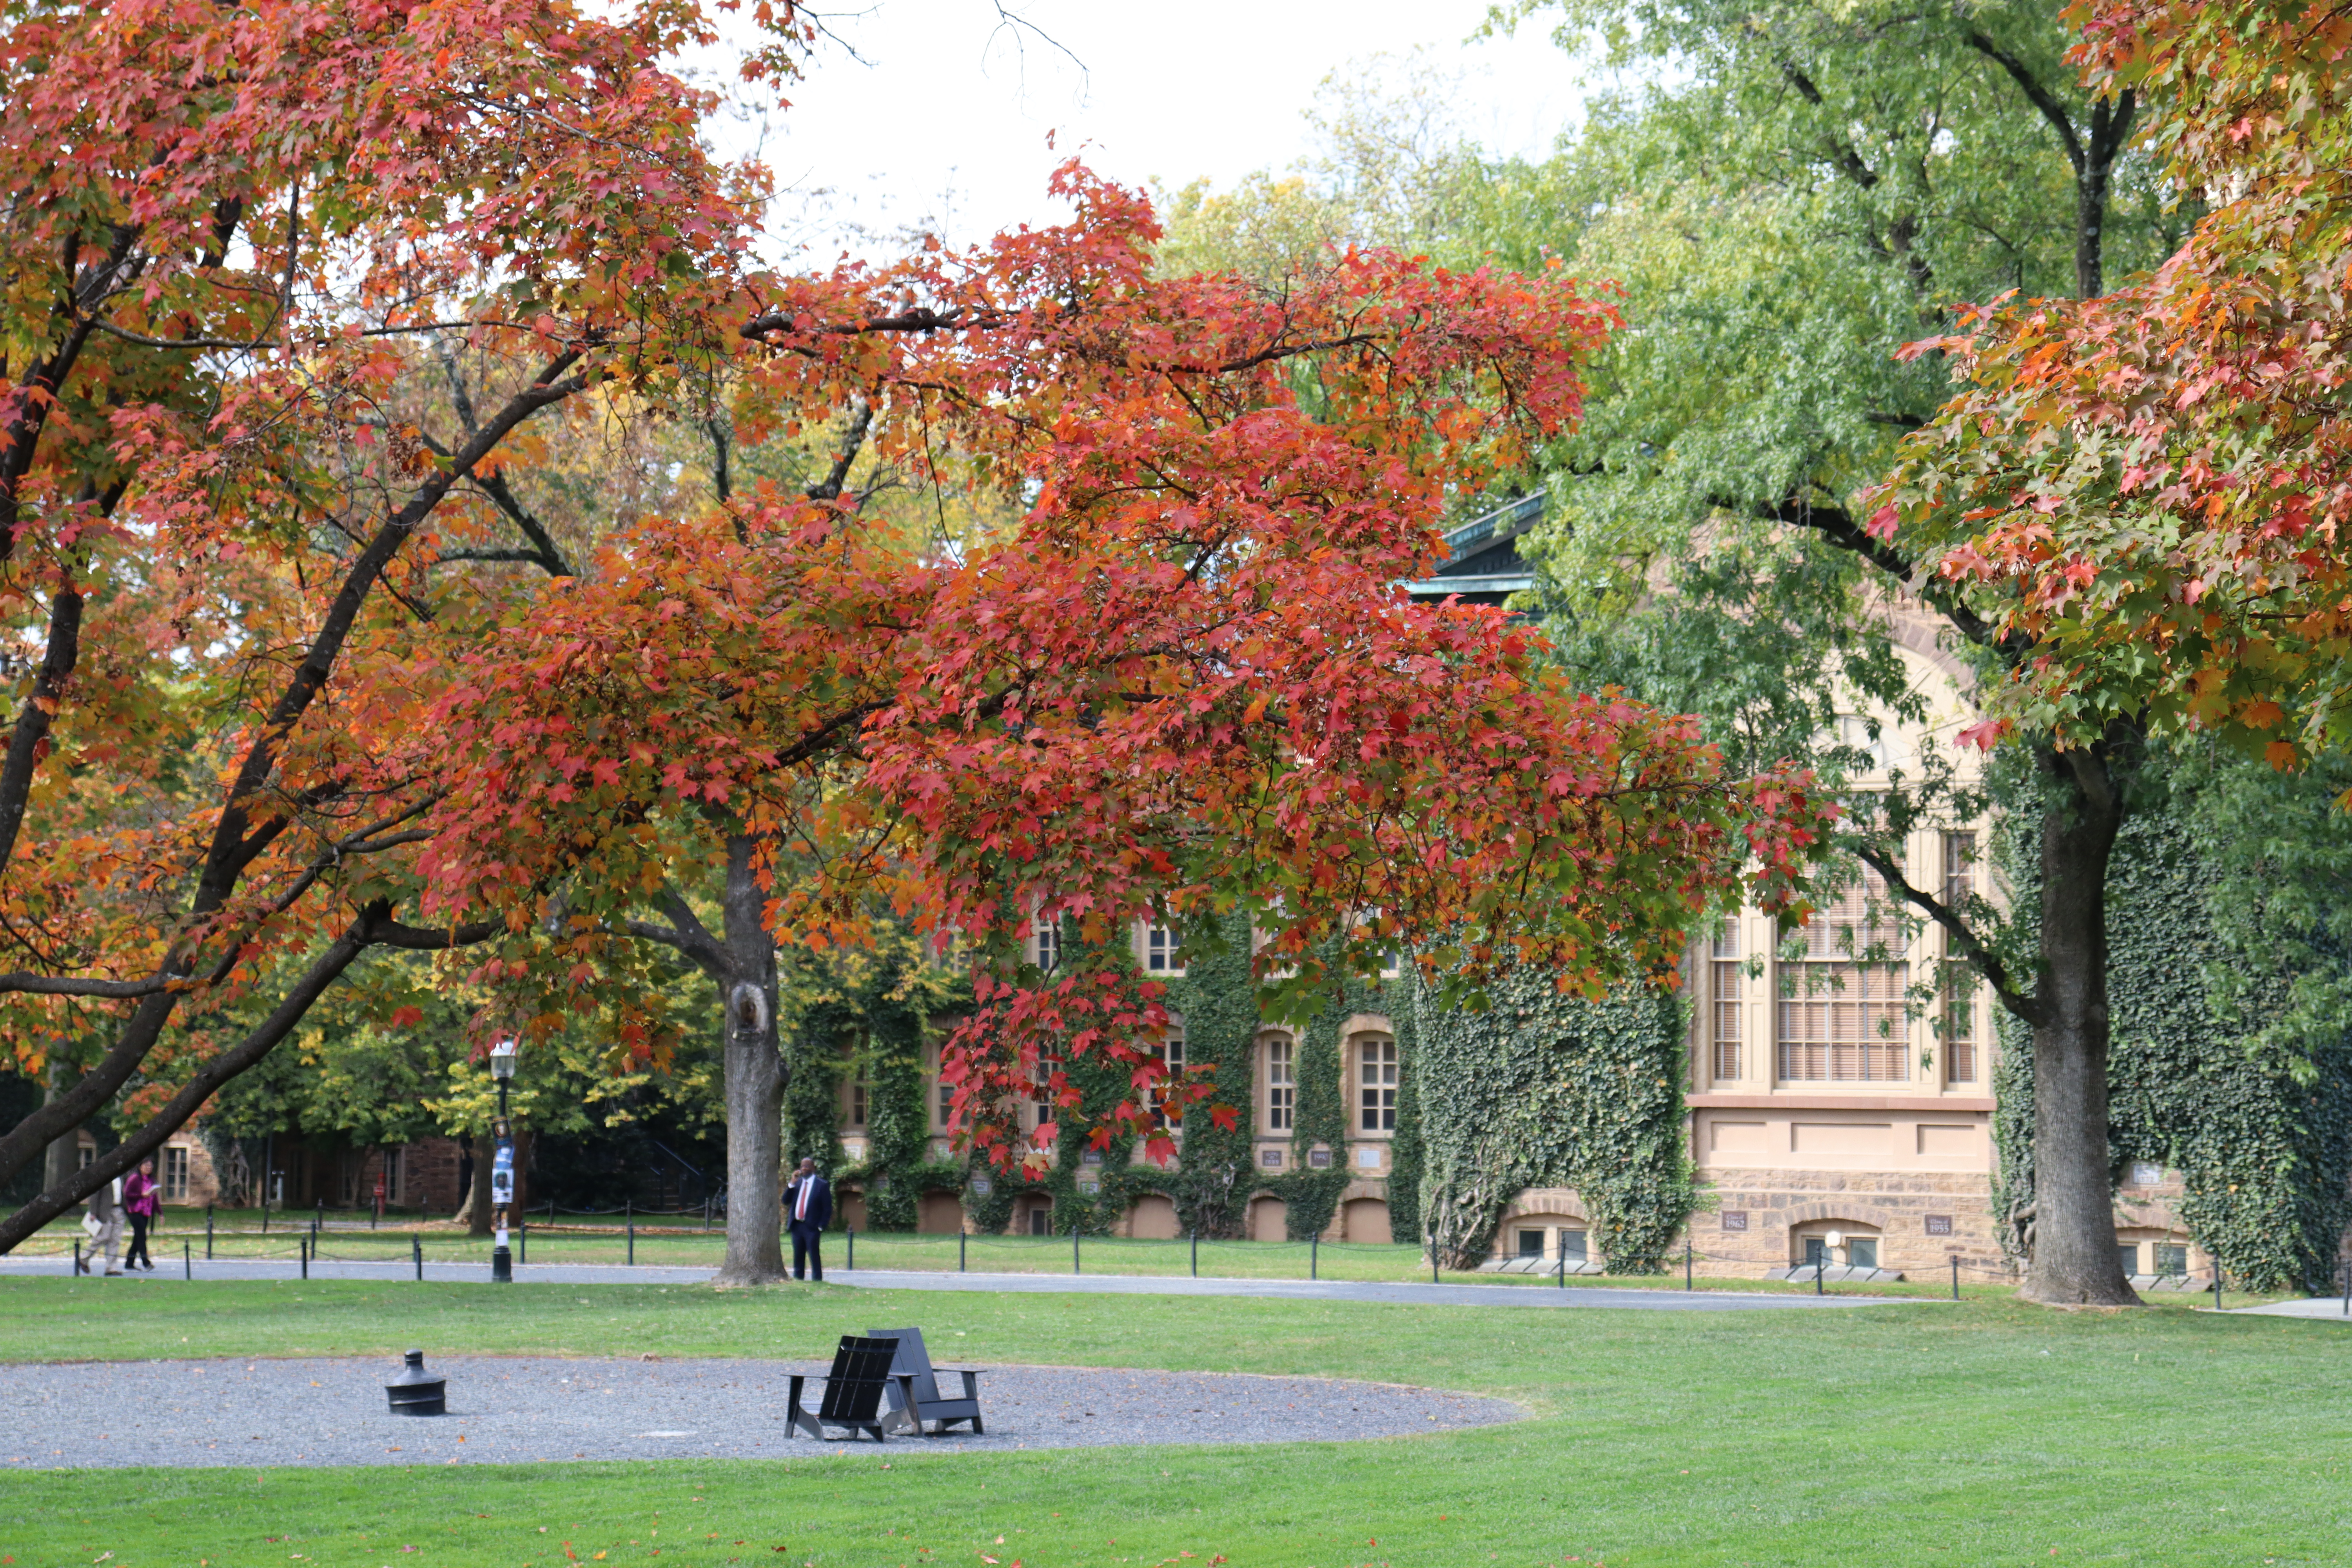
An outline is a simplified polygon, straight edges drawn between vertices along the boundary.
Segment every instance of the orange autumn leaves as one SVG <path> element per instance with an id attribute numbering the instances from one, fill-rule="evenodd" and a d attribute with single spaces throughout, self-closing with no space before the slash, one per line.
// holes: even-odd
<path id="1" fill-rule="evenodd" d="M 94 8 L 31 4 L 0 23 L 7 281 L 0 296 L 0 604 L 44 679 L 11 713 L 26 765 L 0 775 L 8 1044 L 28 1071 L 62 1038 L 107 1049 L 101 1098 L 141 1071 L 150 1099 L 218 1043 L 192 1016 L 229 1003 L 373 903 L 408 897 L 404 854 L 434 787 L 402 744 L 415 714 L 411 633 L 441 595 L 422 541 L 463 529 L 462 480 L 527 447 L 525 425 L 594 384 L 657 384 L 681 359 L 723 347 L 744 308 L 741 276 L 761 176 L 712 163 L 696 139 L 709 100 L 647 63 L 706 36 L 692 9 L 660 6 L 606 22 L 539 2 L 207 5 L 148 0 Z M 436 333 L 501 368 L 476 384 L 482 439 L 419 416 L 412 385 Z"/>
<path id="2" fill-rule="evenodd" d="M 449 756 L 439 834 L 420 862 L 439 919 L 503 910 L 516 936 L 499 963 L 547 1018 L 578 1005 L 617 1005 L 627 907 L 707 855 L 718 822 L 761 837 L 777 936 L 811 948 L 859 941 L 877 909 L 896 906 L 978 966 L 977 1005 L 947 1043 L 960 1121 L 999 1161 L 1023 1157 L 1013 1099 L 1075 1107 L 1066 1065 L 1088 1054 L 1126 1064 L 1133 1091 L 1104 1125 L 1170 1152 L 1158 1114 L 1212 1098 L 1206 1081 L 1169 1082 L 1149 1043 L 1168 1024 L 1159 988 L 1114 956 L 1136 919 L 1175 924 L 1241 906 L 1270 937 L 1260 963 L 1310 990 L 1334 962 L 1365 970 L 1401 946 L 1441 945 L 1472 979 L 1506 962 L 1550 965 L 1579 985 L 1670 969 L 1687 920 L 1759 858 L 1769 897 L 1782 894 L 1823 810 L 1803 780 L 1727 781 L 1689 722 L 1566 688 L 1528 634 L 1493 612 L 1414 603 L 1394 585 L 1427 570 L 1445 496 L 1475 486 L 1579 414 L 1579 365 L 1612 321 L 1564 277 L 1447 272 L 1394 254 L 1351 254 L 1275 297 L 1234 278 L 1154 279 L 1150 207 L 1071 165 L 1058 177 L 1077 217 L 963 255 L 931 250 L 884 276 L 802 283 L 760 316 L 740 373 L 739 419 L 814 427 L 854 396 L 878 456 L 927 479 L 980 471 L 1022 499 L 1015 526 L 976 540 L 910 542 L 856 491 L 812 501 L 778 490 L 625 531 L 582 579 L 551 587 L 530 616 L 457 659 L 429 727 Z M 1077 939 L 1052 974 L 1024 964 L 1024 941 L 1038 917 L 1069 922 Z"/>
<path id="3" fill-rule="evenodd" d="M 167 1095 L 193 1066 L 300 1016 L 299 974 L 332 984 L 355 944 L 488 940 L 495 1016 L 546 1030 L 595 1010 L 622 1053 L 646 1059 L 675 1037 L 628 920 L 665 889 L 694 885 L 727 831 L 758 837 L 777 936 L 809 950 L 863 942 L 880 910 L 902 912 L 978 966 L 980 1003 L 949 1044 L 961 1116 L 996 1157 L 1019 1157 L 1007 1097 L 1073 1098 L 1057 1065 L 1097 1052 L 1125 1064 L 1134 1090 L 1111 1121 L 1166 1148 L 1160 1116 L 1209 1099 L 1143 1048 L 1166 1020 L 1159 990 L 1107 956 L 1139 916 L 1176 925 L 1244 908 L 1268 937 L 1264 972 L 1293 993 L 1419 945 L 1450 975 L 1535 963 L 1588 987 L 1669 966 L 1685 923 L 1755 863 L 1769 901 L 1785 897 L 1824 809 L 1803 778 L 1727 781 L 1689 722 L 1565 686 L 1530 635 L 1493 613 L 1413 603 L 1393 586 L 1427 570 L 1448 500 L 1477 492 L 1580 414 L 1580 363 L 1615 324 L 1608 306 L 1562 276 L 1449 271 L 1384 252 L 1343 255 L 1277 294 L 1233 278 L 1155 278 L 1156 219 L 1140 195 L 1065 168 L 1073 221 L 886 265 L 782 275 L 757 261 L 762 173 L 713 163 L 698 140 L 710 100 L 650 64 L 709 37 L 698 8 L 667 5 L 606 16 L 517 0 L 217 6 L 149 0 L 97 11 L 35 5 L 5 22 L 7 214 L 0 603 L 58 679 L 16 712 L 25 765 L 0 774 L 0 812 L 24 810 L 0 888 L 10 1047 L 27 1069 L 61 1038 L 105 1054 L 76 1093 Z M 715 424 L 742 450 L 824 431 L 856 447 L 836 488 L 750 483 L 722 506 L 646 479 L 660 439 Z M 516 492 L 593 494 L 531 567 L 515 571 Z M 1001 526 L 926 532 L 899 503 L 987 494 Z M 1022 963 L 1022 938 L 1040 914 L 1072 925 L 1071 963 L 1049 976 Z M 48 1132 L 27 1124 L 4 1152 L 28 1159 Z M 596 428 L 630 461 L 594 471 Z"/>
<path id="4" fill-rule="evenodd" d="M 2283 768 L 2352 740 L 2352 586 L 2344 538 L 2352 519 L 2352 426 L 2343 409 L 2352 337 L 2343 299 L 2352 278 L 2345 170 L 2352 142 L 2352 18 L 2323 6 L 2138 1 L 2078 6 L 2082 60 L 2093 85 L 2150 95 L 2158 110 L 2151 134 L 2186 200 L 2207 207 L 2185 245 L 2151 276 L 2098 300 L 2008 301 L 1965 314 L 1959 332 L 1913 348 L 1951 354 L 1964 387 L 1881 495 L 1876 528 L 1895 531 L 1948 576 L 1992 590 L 2017 646 L 2016 667 L 1979 738 L 2024 724 L 2084 738 L 2123 715 L 2213 731 L 2260 751 Z"/>

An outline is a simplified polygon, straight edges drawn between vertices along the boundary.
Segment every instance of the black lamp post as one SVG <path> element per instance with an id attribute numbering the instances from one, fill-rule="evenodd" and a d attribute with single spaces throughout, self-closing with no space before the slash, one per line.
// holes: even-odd
<path id="1" fill-rule="evenodd" d="M 510 1037 L 497 1041 L 489 1055 L 489 1065 L 499 1090 L 499 1111 L 494 1126 L 495 1150 L 489 1189 L 494 1209 L 493 1282 L 512 1283 L 512 1259 L 509 1248 L 509 1224 L 514 1195 L 514 1145 L 508 1105 L 509 1089 L 517 1065 L 518 1042 Z"/>

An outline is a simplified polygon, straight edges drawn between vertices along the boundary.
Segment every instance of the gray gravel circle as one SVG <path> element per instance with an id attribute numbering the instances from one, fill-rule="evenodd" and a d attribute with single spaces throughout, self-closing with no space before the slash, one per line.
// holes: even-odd
<path id="1" fill-rule="evenodd" d="M 448 1380 L 448 1415 L 434 1419 L 391 1415 L 383 1385 L 400 1370 L 396 1358 L 16 1363 L 0 1369 L 0 1470 L 55 1468 L 408 1465 L 698 1458 L 784 1458 L 840 1451 L 851 1446 L 790 1436 L 782 1415 L 790 1374 L 824 1373 L 823 1363 L 774 1361 L 437 1357 L 427 1351 L 427 1370 Z M 1346 1441 L 1457 1430 L 1521 1419 L 1526 1413 L 1508 1402 L 1394 1385 L 1302 1377 L 1007 1365 L 985 1367 L 980 1379 L 987 1435 L 890 1439 L 888 1453 L 969 1452 L 1149 1444 Z"/>

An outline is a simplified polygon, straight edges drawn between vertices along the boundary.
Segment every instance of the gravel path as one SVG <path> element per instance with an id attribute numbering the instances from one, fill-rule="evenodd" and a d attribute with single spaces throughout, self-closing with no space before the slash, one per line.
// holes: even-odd
<path id="1" fill-rule="evenodd" d="M 1266 1298 L 1461 1306 L 1538 1308 L 1609 1308 L 1708 1312 L 1933 1303 L 1929 1299 L 1851 1295 L 1634 1289 L 1571 1285 L 1562 1290 L 1544 1284 L 1411 1283 L 1170 1276 L 960 1273 L 831 1268 L 826 1283 L 864 1289 L 1020 1293 L 1125 1294 Z M 516 1283 L 700 1285 L 712 1278 L 710 1268 L 556 1264 L 515 1266 Z M 299 1265 L 288 1260 L 198 1260 L 189 1266 L 196 1284 L 208 1279 L 293 1279 Z M 411 1263 L 334 1262 L 312 1263 L 308 1279 L 413 1280 Z M 42 1258 L 0 1258 L 0 1276 L 69 1276 L 69 1260 Z M 423 1270 L 426 1282 L 489 1283 L 488 1264 L 427 1264 Z M 187 1284 L 177 1260 L 153 1273 L 114 1282 L 123 1289 L 168 1288 Z"/>
<path id="2" fill-rule="evenodd" d="M 396 1359 L 314 1359 L 8 1364 L 0 1383 L 0 1469 L 140 1466 L 404 1465 L 688 1458 L 776 1458 L 845 1449 L 789 1437 L 782 1415 L 790 1373 L 824 1372 L 823 1363 L 713 1360 L 616 1361 L 547 1358 L 433 1357 L 427 1369 L 449 1379 L 449 1415 L 436 1419 L 390 1415 L 383 1384 L 400 1369 Z M 1000 1365 L 981 1376 L 987 1435 L 888 1441 L 889 1455 L 1145 1444 L 1354 1440 L 1459 1429 L 1519 1419 L 1525 1413 L 1503 1401 L 1387 1385 L 1308 1378 Z"/>

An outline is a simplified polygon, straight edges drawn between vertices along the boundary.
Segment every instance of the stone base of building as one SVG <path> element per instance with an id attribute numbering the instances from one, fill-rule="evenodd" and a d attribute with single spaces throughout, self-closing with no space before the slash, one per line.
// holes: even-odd
<path id="1" fill-rule="evenodd" d="M 1713 1212 L 1696 1216 L 1691 1229 L 1698 1271 L 1720 1277 L 1759 1278 L 1808 1262 L 1806 1242 L 1836 1235 L 1874 1244 L 1876 1257 L 1868 1266 L 1882 1273 L 1947 1276 L 1957 1256 L 1963 1279 L 2009 1279 L 2012 1272 L 1994 1230 L 1990 1178 L 1982 1173 L 1878 1173 L 1717 1169 L 1702 1173 L 1714 1189 Z"/>

